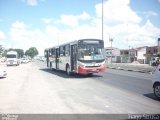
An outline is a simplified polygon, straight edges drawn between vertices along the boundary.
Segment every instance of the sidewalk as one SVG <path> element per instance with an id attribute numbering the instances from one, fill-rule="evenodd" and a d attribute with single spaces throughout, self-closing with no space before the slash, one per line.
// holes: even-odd
<path id="1" fill-rule="evenodd" d="M 147 64 L 139 64 L 125 63 L 114 63 L 110 64 L 112 63 L 108 63 L 106 64 L 107 68 L 114 69 L 124 70 L 128 71 L 132 71 L 146 73 L 152 72 L 155 68 Z"/>

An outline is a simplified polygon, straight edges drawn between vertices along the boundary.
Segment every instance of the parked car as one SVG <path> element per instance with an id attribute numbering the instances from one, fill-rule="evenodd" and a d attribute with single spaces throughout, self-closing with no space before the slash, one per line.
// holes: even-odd
<path id="1" fill-rule="evenodd" d="M 160 58 L 159 57 L 155 57 L 151 59 L 153 60 L 150 61 L 150 65 L 155 66 L 157 66 L 159 64 L 160 60 Z"/>
<path id="2" fill-rule="evenodd" d="M 24 63 L 28 63 L 29 61 L 29 59 L 25 58 L 21 58 L 21 64 Z"/>
<path id="3" fill-rule="evenodd" d="M 0 68 L 0 78 L 8 76 L 7 75 L 6 69 L 5 71 L 3 68 Z"/>
<path id="4" fill-rule="evenodd" d="M 152 74 L 152 85 L 155 96 L 160 100 L 160 63 L 158 67 L 157 65 L 157 67 L 153 73 Z"/>

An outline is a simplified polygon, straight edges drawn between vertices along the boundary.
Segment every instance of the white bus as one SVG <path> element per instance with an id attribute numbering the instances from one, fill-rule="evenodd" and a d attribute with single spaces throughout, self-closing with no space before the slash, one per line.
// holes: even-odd
<path id="1" fill-rule="evenodd" d="M 15 51 L 9 51 L 8 53 L 7 51 L 6 60 L 6 64 L 7 66 L 12 65 L 16 65 L 17 67 L 20 63 L 20 60 L 18 58 L 18 53 Z"/>
<path id="2" fill-rule="evenodd" d="M 67 71 L 65 72 L 69 75 L 72 73 L 77 73 L 82 74 L 91 75 L 94 73 L 105 72 L 106 68 L 104 53 L 104 42 L 103 40 L 95 39 L 80 39 L 82 40 L 78 40 L 61 45 L 46 49 L 44 51 L 47 63 L 47 68 L 48 66 L 51 70 L 52 69 Z"/>

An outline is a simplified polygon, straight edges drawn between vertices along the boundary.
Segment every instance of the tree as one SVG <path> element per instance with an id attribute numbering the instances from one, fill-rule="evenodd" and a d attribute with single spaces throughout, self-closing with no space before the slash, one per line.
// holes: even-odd
<path id="1" fill-rule="evenodd" d="M 26 56 L 30 56 L 32 58 L 36 56 L 37 54 L 38 56 L 38 50 L 34 47 L 29 48 L 28 50 L 26 50 L 25 54 Z"/>
<path id="2" fill-rule="evenodd" d="M 0 45 L 0 57 L 2 57 L 4 52 L 4 49 L 2 45 Z"/>
<path id="3" fill-rule="evenodd" d="M 15 49 L 13 50 L 17 51 L 18 54 L 21 59 L 24 55 L 24 50 L 22 49 Z"/>

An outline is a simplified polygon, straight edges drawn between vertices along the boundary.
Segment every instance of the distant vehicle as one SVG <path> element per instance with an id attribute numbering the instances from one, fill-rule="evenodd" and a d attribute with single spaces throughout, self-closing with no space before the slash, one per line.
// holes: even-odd
<path id="1" fill-rule="evenodd" d="M 160 58 L 158 57 L 153 57 L 150 62 L 151 65 L 153 66 L 157 66 L 160 61 Z"/>
<path id="2" fill-rule="evenodd" d="M 8 53 L 7 51 L 6 61 L 6 65 L 9 66 L 16 65 L 17 67 L 20 63 L 20 60 L 18 58 L 18 53 L 15 51 L 9 51 Z"/>
<path id="3" fill-rule="evenodd" d="M 45 57 L 40 57 L 40 61 L 44 61 L 42 62 L 46 61 L 46 58 Z"/>
<path id="4" fill-rule="evenodd" d="M 29 61 L 29 59 L 25 58 L 21 58 L 21 63 L 28 63 Z"/>
<path id="5" fill-rule="evenodd" d="M 152 74 L 152 84 L 154 93 L 156 97 L 160 100 L 160 63 L 159 65 Z"/>
<path id="6" fill-rule="evenodd" d="M 8 76 L 7 75 L 6 69 L 5 71 L 3 68 L 0 68 L 0 78 Z"/>
<path id="7" fill-rule="evenodd" d="M 91 75 L 94 73 L 105 72 L 106 68 L 104 53 L 104 41 L 99 39 L 80 39 L 82 40 L 77 40 L 61 45 L 46 49 L 45 50 L 45 55 L 47 63 L 47 67 L 48 67 L 51 69 L 61 70 L 66 71 L 67 75 L 69 75 L 72 73 L 76 73 L 80 74 Z"/>
<path id="8" fill-rule="evenodd" d="M 3 56 L 0 60 L 0 62 L 5 62 L 6 60 L 5 56 L 4 58 Z"/>

